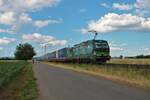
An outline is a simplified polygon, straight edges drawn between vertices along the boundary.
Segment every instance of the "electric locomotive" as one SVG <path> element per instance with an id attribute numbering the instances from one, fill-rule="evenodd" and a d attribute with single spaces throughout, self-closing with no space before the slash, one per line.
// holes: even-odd
<path id="1" fill-rule="evenodd" d="M 51 53 L 49 53 L 41 57 L 42 59 L 45 58 L 45 60 L 49 61 L 53 61 L 70 62 L 81 62 L 83 63 L 88 62 L 86 63 L 90 62 L 99 63 L 105 63 L 108 59 L 109 61 L 111 57 L 110 56 L 110 49 L 107 41 L 103 40 L 97 40 L 93 39 L 95 40 L 90 40 L 77 44 L 72 47 L 68 47 L 58 50 L 55 51 Z"/>

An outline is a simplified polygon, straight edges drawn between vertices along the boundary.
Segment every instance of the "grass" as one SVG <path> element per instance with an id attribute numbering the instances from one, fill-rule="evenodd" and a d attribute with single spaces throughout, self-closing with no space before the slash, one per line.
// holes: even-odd
<path id="1" fill-rule="evenodd" d="M 108 61 L 108 63 L 115 64 L 135 64 L 146 65 L 150 65 L 150 59 L 110 59 L 112 60 Z"/>
<path id="2" fill-rule="evenodd" d="M 6 85 L 19 73 L 20 73 L 20 72 L 25 66 L 27 62 L 23 61 L 14 61 L 16 62 L 10 61 L 1 61 L 0 64 L 0 88 L 4 88 L 2 87 Z"/>
<path id="3" fill-rule="evenodd" d="M 87 64 L 76 64 L 66 63 L 68 64 L 64 63 L 48 63 L 52 65 L 58 65 L 56 66 L 62 67 L 66 69 L 70 69 L 75 71 L 82 72 L 93 75 L 107 78 L 108 79 L 114 80 L 116 81 L 120 81 L 122 83 L 126 83 L 126 84 L 135 86 L 140 87 L 147 89 L 150 89 L 150 69 L 133 69 L 129 67 L 128 68 L 118 67 L 109 67 L 106 65 Z"/>
<path id="4" fill-rule="evenodd" d="M 12 78 L 14 79 L 10 79 L 12 80 L 8 82 L 10 83 L 4 86 L 3 87 L 0 91 L 0 100 L 37 100 L 38 95 L 38 91 L 37 87 L 36 80 L 33 75 L 32 65 L 28 62 L 22 62 L 19 61 L 15 62 L 10 62 L 9 65 L 10 65 L 9 67 L 13 65 L 16 66 L 24 66 L 22 70 L 14 77 Z M 8 61 L 7 63 L 5 62 L 0 62 L 2 63 L 6 63 L 2 65 L 5 66 L 3 65 L 7 66 L 6 65 L 8 66 Z M 9 71 L 13 71 L 11 70 L 9 69 Z M 10 64 L 11 63 L 13 64 Z"/>

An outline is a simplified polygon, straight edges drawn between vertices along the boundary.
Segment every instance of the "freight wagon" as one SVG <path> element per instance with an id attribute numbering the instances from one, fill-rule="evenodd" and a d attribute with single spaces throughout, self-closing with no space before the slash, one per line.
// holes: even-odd
<path id="1" fill-rule="evenodd" d="M 89 63 L 87 62 L 103 63 L 107 61 L 108 59 L 109 61 L 111 57 L 110 56 L 110 49 L 108 44 L 107 41 L 103 40 L 89 40 L 84 42 L 83 42 L 79 44 L 77 44 L 72 47 L 65 48 L 55 51 L 51 53 L 49 53 L 41 57 L 41 58 L 45 58 L 44 60 L 51 61 L 55 61 L 72 62 L 84 62 Z"/>

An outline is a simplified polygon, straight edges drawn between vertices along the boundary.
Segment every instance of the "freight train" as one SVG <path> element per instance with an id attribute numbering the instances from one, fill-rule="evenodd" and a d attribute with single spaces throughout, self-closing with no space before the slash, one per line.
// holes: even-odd
<path id="1" fill-rule="evenodd" d="M 49 53 L 48 53 L 42 56 L 37 58 L 37 60 L 52 61 L 71 62 L 88 63 L 90 62 L 99 63 L 105 63 L 108 59 L 109 61 L 111 57 L 110 56 L 110 49 L 107 41 L 103 40 L 89 40 L 75 45 L 72 47 L 68 47 Z"/>

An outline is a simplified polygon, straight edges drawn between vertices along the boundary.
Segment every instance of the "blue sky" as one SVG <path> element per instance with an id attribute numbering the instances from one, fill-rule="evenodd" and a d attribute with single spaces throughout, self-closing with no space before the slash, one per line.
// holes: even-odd
<path id="1" fill-rule="evenodd" d="M 37 55 L 41 55 L 45 52 L 43 46 L 47 44 L 47 53 L 52 51 L 63 47 L 72 46 L 77 43 L 88 40 L 93 38 L 93 34 L 86 32 L 90 30 L 96 30 L 99 34 L 97 39 L 103 39 L 108 41 L 111 49 L 111 55 L 114 56 L 124 55 L 125 56 L 132 56 L 142 54 L 150 54 L 150 12 L 149 14 L 150 6 L 149 8 L 150 0 L 10 0 L 0 0 L 0 57 L 7 56 L 13 56 L 15 49 L 15 47 L 20 43 L 30 42 L 35 48 Z"/>

